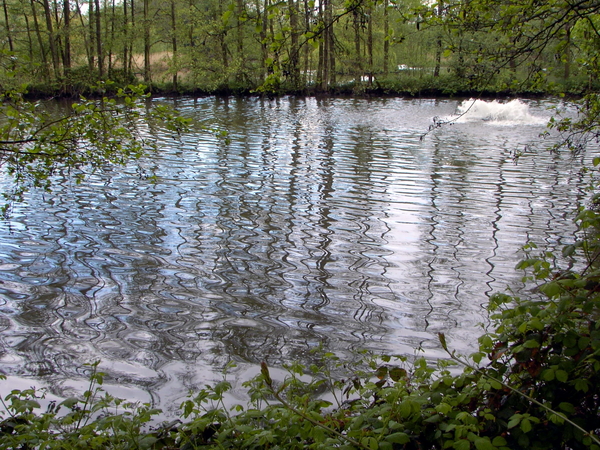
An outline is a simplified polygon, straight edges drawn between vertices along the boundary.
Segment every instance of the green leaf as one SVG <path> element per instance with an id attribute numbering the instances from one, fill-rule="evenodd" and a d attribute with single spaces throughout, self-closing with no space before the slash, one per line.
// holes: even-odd
<path id="1" fill-rule="evenodd" d="M 361 440 L 361 444 L 365 447 L 371 450 L 378 450 L 378 444 L 377 440 L 373 437 L 365 437 Z"/>
<path id="2" fill-rule="evenodd" d="M 555 282 L 549 282 L 540 287 L 540 291 L 546 295 L 547 297 L 552 298 L 556 297 L 560 295 L 562 291 L 562 289 L 559 283 Z"/>
<path id="3" fill-rule="evenodd" d="M 394 367 L 389 370 L 389 375 L 391 379 L 395 382 L 397 382 L 407 377 L 407 372 L 405 369 L 398 367 Z"/>
<path id="4" fill-rule="evenodd" d="M 413 402 L 409 400 L 406 400 L 401 402 L 399 409 L 400 416 L 406 419 L 410 417 L 413 414 L 414 410 L 413 406 Z"/>
<path id="5" fill-rule="evenodd" d="M 539 342 L 535 340 L 531 339 L 528 340 L 524 342 L 523 347 L 528 348 L 539 348 L 540 346 Z"/>
<path id="6" fill-rule="evenodd" d="M 476 438 L 474 442 L 475 446 L 478 450 L 496 450 L 494 446 L 487 437 L 483 437 L 479 438 Z"/>
<path id="7" fill-rule="evenodd" d="M 559 404 L 559 408 L 563 411 L 568 412 L 566 413 L 571 414 L 575 413 L 575 408 L 573 404 L 566 402 L 562 402 Z"/>
<path id="8" fill-rule="evenodd" d="M 524 418 L 521 422 L 520 424 L 520 428 L 524 433 L 528 433 L 532 428 L 531 422 L 528 418 Z"/>
<path id="9" fill-rule="evenodd" d="M 515 414 L 510 418 L 508 423 L 507 426 L 508 429 L 511 429 L 515 427 L 520 423 L 522 419 L 522 415 L 520 414 Z"/>
<path id="10" fill-rule="evenodd" d="M 73 408 L 74 405 L 78 404 L 80 400 L 79 399 L 74 397 L 71 397 L 66 399 L 59 404 L 61 406 L 65 406 L 65 407 L 70 409 Z"/>
<path id="11" fill-rule="evenodd" d="M 496 436 L 492 441 L 492 443 L 494 446 L 499 447 L 506 446 L 507 444 L 507 442 L 505 438 L 501 436 Z"/>
<path id="12" fill-rule="evenodd" d="M 556 370 L 555 375 L 557 380 L 561 382 L 566 383 L 568 380 L 568 373 L 564 370 L 558 369 L 560 370 Z"/>
<path id="13" fill-rule="evenodd" d="M 401 444 L 406 444 L 411 441 L 409 435 L 403 432 L 398 432 L 389 435 L 385 437 L 385 440 L 392 443 Z"/>
<path id="14" fill-rule="evenodd" d="M 466 439 L 461 439 L 456 441 L 455 441 L 453 445 L 451 446 L 456 450 L 469 450 L 471 446 L 470 441 Z"/>
<path id="15" fill-rule="evenodd" d="M 591 341 L 592 340 L 588 337 L 584 336 L 579 339 L 578 344 L 579 349 L 582 350 L 586 349 L 589 345 Z"/>
<path id="16" fill-rule="evenodd" d="M 545 369 L 541 374 L 541 376 L 542 380 L 547 381 L 553 381 L 555 378 L 555 370 L 551 368 L 547 369 Z"/>
<path id="17" fill-rule="evenodd" d="M 587 380 L 579 378 L 581 379 L 575 379 L 575 388 L 577 391 L 584 392 L 588 392 L 589 388 L 589 383 Z"/>
<path id="18" fill-rule="evenodd" d="M 228 23 L 229 19 L 231 16 L 233 12 L 232 10 L 227 10 L 222 16 L 222 22 L 225 26 Z"/>
<path id="19" fill-rule="evenodd" d="M 441 403 L 437 405 L 436 404 L 435 411 L 441 414 L 445 414 L 445 415 L 452 411 L 452 406 L 446 403 Z"/>

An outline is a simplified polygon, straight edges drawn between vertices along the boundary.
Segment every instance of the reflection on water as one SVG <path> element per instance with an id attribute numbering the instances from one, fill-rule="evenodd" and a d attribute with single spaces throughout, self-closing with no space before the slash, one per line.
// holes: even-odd
<path id="1" fill-rule="evenodd" d="M 507 287 L 518 289 L 520 275 L 513 271 L 520 246 L 530 239 L 551 247 L 568 241 L 574 233 L 569 212 L 584 196 L 580 162 L 544 151 L 515 165 L 511 153 L 535 142 L 543 128 L 538 122 L 508 126 L 492 121 L 466 121 L 439 129 L 420 139 L 434 116 L 446 117 L 455 113 L 458 101 L 382 99 L 369 100 L 284 98 L 275 100 L 209 98 L 176 100 L 176 106 L 200 124 L 229 129 L 229 144 L 200 129 L 179 139 L 155 129 L 161 140 L 158 152 L 126 168 L 95 173 L 83 186 L 67 182 L 50 197 L 33 192 L 30 202 L 16 210 L 10 222 L 0 223 L 0 362 L 5 373 L 51 380 L 57 393 L 82 383 L 83 363 L 100 358 L 110 381 L 139 391 L 124 394 L 146 400 L 141 393 L 161 404 L 184 395 L 187 389 L 213 379 L 228 359 L 249 364 L 309 359 L 309 349 L 319 346 L 348 355 L 358 347 L 410 355 L 420 346 L 432 357 L 440 355 L 435 334 L 445 331 L 453 347 L 463 351 L 473 349 L 479 323 L 486 323 L 485 305 L 489 294 Z M 547 117 L 542 104 L 533 103 L 528 112 L 537 117 Z"/>

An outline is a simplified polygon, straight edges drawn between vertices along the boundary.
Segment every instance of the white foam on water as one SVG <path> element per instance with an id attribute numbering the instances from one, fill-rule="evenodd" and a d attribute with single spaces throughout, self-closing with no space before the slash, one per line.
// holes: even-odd
<path id="1" fill-rule="evenodd" d="M 490 124 L 502 126 L 515 125 L 545 125 L 548 119 L 531 114 L 529 106 L 518 98 L 505 103 L 498 102 L 497 100 L 489 101 L 469 99 L 462 102 L 457 108 L 455 122 L 461 123 L 485 122 Z"/>

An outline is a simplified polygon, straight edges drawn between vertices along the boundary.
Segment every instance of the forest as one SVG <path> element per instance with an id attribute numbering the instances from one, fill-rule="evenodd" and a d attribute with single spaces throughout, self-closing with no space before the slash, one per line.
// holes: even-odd
<path id="1" fill-rule="evenodd" d="M 594 68 L 597 56 L 592 45 L 596 22 L 583 20 L 578 16 L 595 8 L 592 2 L 581 2 L 563 17 L 551 9 L 535 12 L 539 35 L 522 27 L 530 18 L 522 16 L 519 24 L 511 24 L 504 12 L 477 1 L 440 1 L 435 3 L 412 0 L 261 0 L 221 2 L 212 0 L 2 0 L 1 57 L 1 78 L 4 90 L 25 84 L 31 93 L 72 95 L 86 92 L 100 80 L 111 80 L 121 85 L 141 81 L 155 91 L 178 93 L 344 93 L 358 94 L 363 92 L 450 95 L 462 92 L 488 91 L 494 93 L 549 93 L 556 91 L 579 94 L 596 82 Z M 509 34 L 498 28 L 499 23 L 511 27 Z"/>

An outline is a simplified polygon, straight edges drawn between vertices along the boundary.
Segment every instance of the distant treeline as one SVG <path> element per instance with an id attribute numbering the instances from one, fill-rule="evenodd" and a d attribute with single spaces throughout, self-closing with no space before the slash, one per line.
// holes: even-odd
<path id="1" fill-rule="evenodd" d="M 530 62 L 507 63 L 506 54 L 498 55 L 498 48 L 510 49 L 515 43 L 487 29 L 484 22 L 469 22 L 474 15 L 470 2 L 435 3 L 412 0 L 235 0 L 228 2 L 212 0 L 2 0 L 1 57 L 0 80 L 4 89 L 24 84 L 33 92 L 72 94 L 86 93 L 100 80 L 111 80 L 120 85 L 141 81 L 156 90 L 167 92 L 228 93 L 315 93 L 319 92 L 437 94 L 454 94 L 474 91 L 530 93 L 548 93 L 555 82 L 568 92 L 580 91 L 592 82 L 579 60 L 585 57 L 585 48 L 577 42 L 586 39 L 585 30 L 566 20 L 557 34 L 548 37 L 542 51 L 526 55 Z"/>

